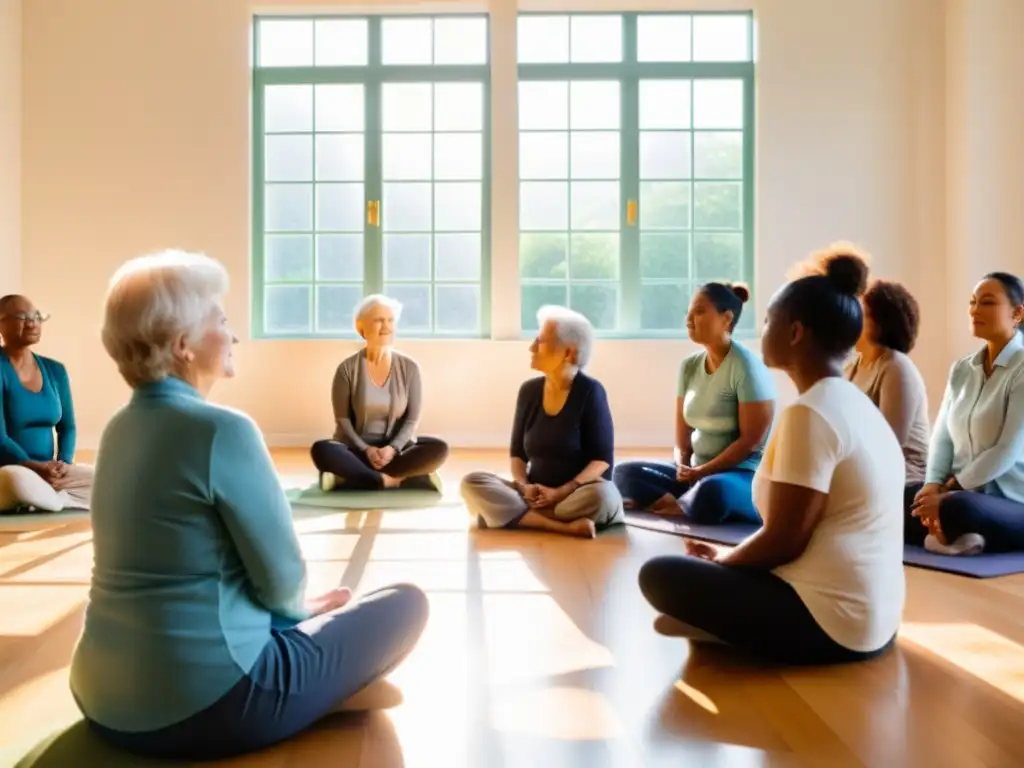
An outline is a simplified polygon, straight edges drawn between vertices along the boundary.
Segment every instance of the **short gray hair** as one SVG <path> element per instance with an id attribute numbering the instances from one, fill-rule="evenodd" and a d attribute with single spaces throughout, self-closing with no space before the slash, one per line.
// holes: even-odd
<path id="1" fill-rule="evenodd" d="M 182 335 L 195 342 L 206 329 L 220 298 L 227 292 L 229 285 L 228 273 L 221 263 L 203 254 L 171 250 L 131 259 L 117 270 L 111 280 L 106 299 L 102 338 L 104 346 L 128 384 L 135 387 L 164 378 L 171 373 L 174 364 L 173 347 L 176 339 Z"/>
<path id="2" fill-rule="evenodd" d="M 388 308 L 392 313 L 397 324 L 403 308 L 401 303 L 397 300 L 382 294 L 370 294 L 359 301 L 353 311 L 353 323 L 356 324 L 370 311 L 377 306 L 383 306 Z"/>
<path id="3" fill-rule="evenodd" d="M 576 349 L 577 365 L 581 370 L 585 368 L 591 359 L 594 339 L 592 323 L 583 315 L 565 307 L 553 305 L 544 305 L 537 312 L 538 327 L 542 328 L 546 322 L 551 322 L 554 326 L 557 337 L 562 345 Z"/>

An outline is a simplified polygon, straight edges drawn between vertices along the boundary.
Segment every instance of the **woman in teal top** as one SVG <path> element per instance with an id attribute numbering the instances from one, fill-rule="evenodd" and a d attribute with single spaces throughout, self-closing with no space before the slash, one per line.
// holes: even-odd
<path id="1" fill-rule="evenodd" d="M 1024 550 L 1024 343 L 1020 331 L 1024 318 L 1024 284 L 1015 275 L 999 272 L 987 274 L 975 288 L 969 308 L 973 332 L 986 346 L 953 364 L 930 445 L 924 486 L 918 487 L 905 524 L 906 541 L 941 554 L 963 555 Z"/>
<path id="2" fill-rule="evenodd" d="M 773 422 L 776 392 L 772 376 L 760 358 L 731 338 L 750 293 L 743 285 L 712 282 L 702 286 L 692 299 L 686 322 L 690 339 L 705 348 L 687 357 L 681 365 L 675 412 L 676 440 L 674 462 L 646 461 L 626 462 L 615 467 L 614 478 L 628 508 L 649 510 L 664 514 L 686 514 L 692 521 L 711 524 L 732 521 L 760 524 L 760 518 L 752 502 L 751 485 Z"/>
<path id="3" fill-rule="evenodd" d="M 69 379 L 66 369 L 60 362 L 33 353 L 32 349 L 41 339 L 41 325 L 47 319 L 25 296 L 9 295 L 0 299 L 0 429 L 0 511 L 26 505 L 49 511 L 56 511 L 66 508 L 88 508 L 92 471 L 91 467 L 73 464 L 77 432 Z"/>
<path id="4" fill-rule="evenodd" d="M 424 593 L 409 585 L 392 586 L 353 600 L 348 588 L 336 588 L 314 599 L 306 599 L 306 569 L 287 501 L 260 432 L 250 418 L 237 411 L 209 403 L 206 398 L 216 379 L 233 376 L 232 337 L 219 301 L 229 281 L 221 264 L 203 256 L 167 253 L 130 262 L 115 277 L 107 300 L 102 342 L 134 392 L 129 403 L 108 424 L 100 443 L 93 498 L 94 569 L 84 626 L 71 666 L 71 689 L 89 724 L 103 737 L 129 751 L 150 756 L 190 760 L 218 759 L 261 748 L 299 732 L 394 667 L 413 647 L 425 625 L 429 608 Z"/>

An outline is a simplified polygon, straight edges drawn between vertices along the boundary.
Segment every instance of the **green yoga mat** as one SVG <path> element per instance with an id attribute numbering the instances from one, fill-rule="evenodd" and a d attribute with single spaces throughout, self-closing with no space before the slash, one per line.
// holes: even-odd
<path id="1" fill-rule="evenodd" d="M 446 506 L 457 506 L 461 501 L 447 498 L 440 492 L 417 489 L 398 489 L 379 491 L 335 490 L 324 494 L 316 484 L 303 489 L 293 488 L 286 491 L 287 495 L 293 506 L 308 506 L 358 510 L 381 509 L 404 509 Z"/>

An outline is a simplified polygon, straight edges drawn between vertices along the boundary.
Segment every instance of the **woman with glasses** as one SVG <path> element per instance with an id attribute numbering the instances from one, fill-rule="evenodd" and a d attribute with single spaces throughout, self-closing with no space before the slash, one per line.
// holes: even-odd
<path id="1" fill-rule="evenodd" d="M 48 319 L 25 296 L 10 295 L 0 298 L 0 511 L 34 508 L 43 511 L 60 511 L 64 509 L 88 509 L 92 483 L 92 467 L 73 463 L 77 432 L 68 373 L 64 365 L 52 359 L 35 354 L 31 349 L 40 342 L 42 324 Z"/>

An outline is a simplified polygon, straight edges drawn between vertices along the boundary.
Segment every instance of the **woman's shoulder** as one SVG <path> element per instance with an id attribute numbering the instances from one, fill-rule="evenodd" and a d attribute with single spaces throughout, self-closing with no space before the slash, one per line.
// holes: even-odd
<path id="1" fill-rule="evenodd" d="M 391 351 L 393 363 L 406 372 L 419 373 L 420 368 L 418 363 L 412 356 L 394 349 Z"/>
<path id="2" fill-rule="evenodd" d="M 920 382 L 921 386 L 924 386 L 923 378 L 918 368 L 912 359 L 905 353 L 895 350 L 888 350 L 884 360 L 883 375 L 887 372 L 891 371 L 897 373 L 901 378 L 913 380 L 915 383 Z"/>
<path id="3" fill-rule="evenodd" d="M 62 363 L 52 358 L 36 354 L 35 357 L 40 366 L 44 368 L 49 372 L 66 376 L 67 374 L 66 366 Z"/>
<path id="4" fill-rule="evenodd" d="M 737 341 L 733 341 L 732 350 L 735 356 L 734 358 L 736 365 L 746 373 L 752 373 L 769 375 L 767 367 L 763 361 L 762 357 L 745 345 Z"/>

